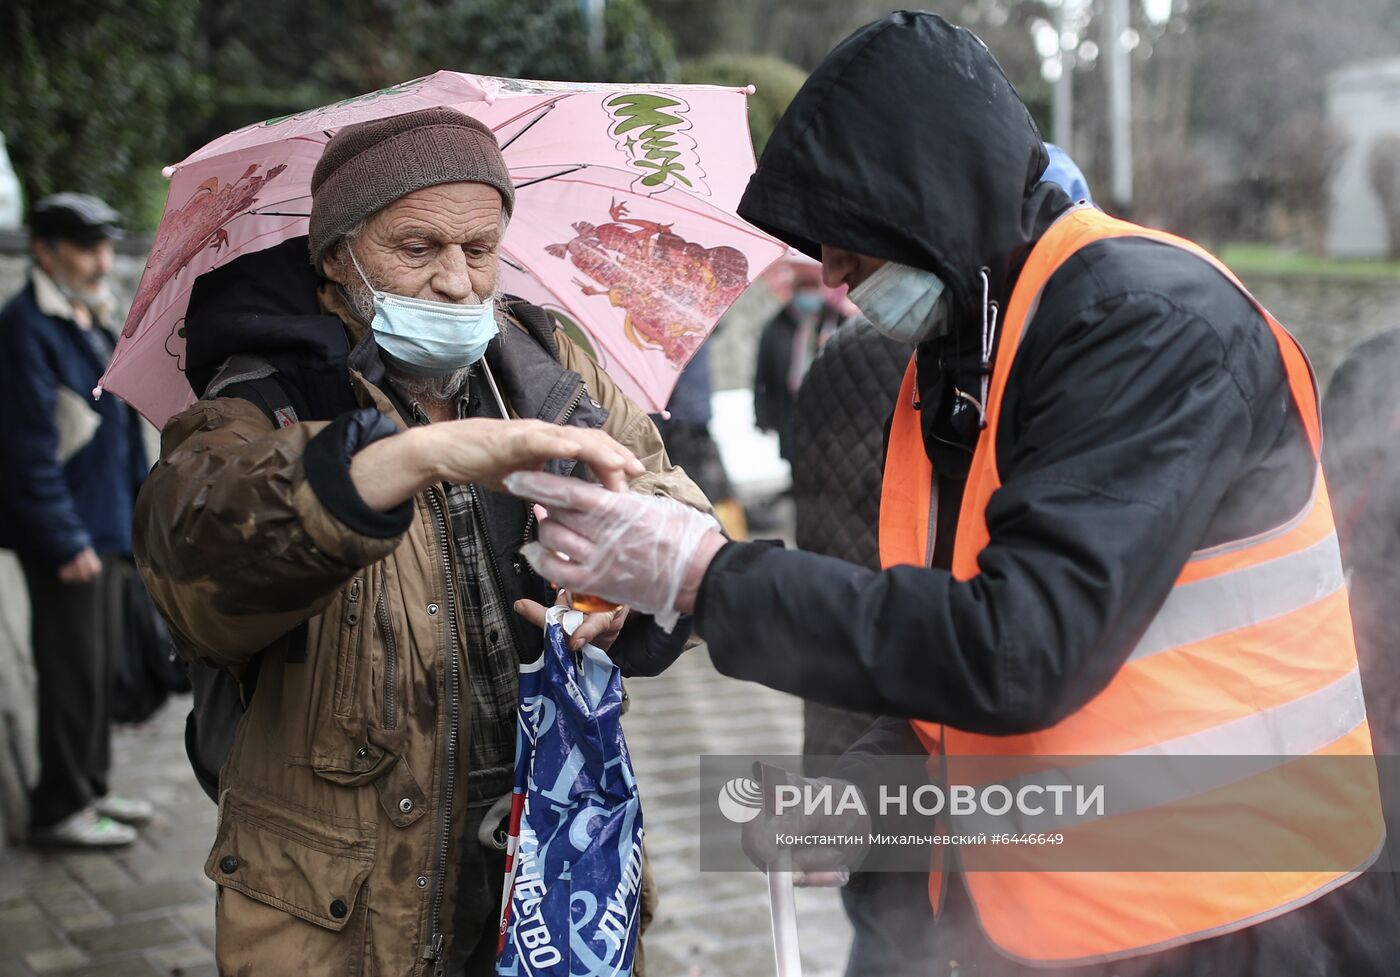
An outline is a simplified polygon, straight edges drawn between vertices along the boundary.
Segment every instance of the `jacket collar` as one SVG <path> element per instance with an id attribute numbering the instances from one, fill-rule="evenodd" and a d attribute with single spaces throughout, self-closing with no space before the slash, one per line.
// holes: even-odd
<path id="1" fill-rule="evenodd" d="M 55 280 L 41 269 L 38 265 L 31 265 L 30 277 L 33 285 L 36 305 L 40 312 L 48 316 L 79 324 L 74 304 L 65 294 Z M 88 307 L 94 324 L 104 324 L 109 318 L 112 311 L 112 304 L 107 302 L 98 307 Z"/>

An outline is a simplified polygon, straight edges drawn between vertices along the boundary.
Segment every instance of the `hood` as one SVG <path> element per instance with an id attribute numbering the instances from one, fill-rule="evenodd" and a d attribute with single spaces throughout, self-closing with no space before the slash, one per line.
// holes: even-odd
<path id="1" fill-rule="evenodd" d="M 995 59 L 977 36 L 933 14 L 900 11 L 860 29 L 838 45 L 813 72 L 778 123 L 739 206 L 739 215 L 810 256 L 819 258 L 821 243 L 935 272 L 951 295 L 955 320 L 980 319 L 982 288 L 980 269 L 988 269 L 992 296 L 1004 304 L 1013 279 L 1044 220 L 1041 211 L 1070 204 L 1060 190 L 1038 182 L 1048 158 L 1036 125 Z"/>
<path id="2" fill-rule="evenodd" d="M 307 237 L 301 235 L 264 250 L 246 254 L 195 279 L 186 316 L 186 376 L 197 397 L 201 395 L 226 359 L 236 354 L 255 355 L 269 362 L 314 404 L 313 417 L 328 417 L 356 405 L 348 383 L 347 360 L 351 349 L 345 328 L 339 317 L 324 314 L 318 301 L 319 280 L 309 262 Z"/>

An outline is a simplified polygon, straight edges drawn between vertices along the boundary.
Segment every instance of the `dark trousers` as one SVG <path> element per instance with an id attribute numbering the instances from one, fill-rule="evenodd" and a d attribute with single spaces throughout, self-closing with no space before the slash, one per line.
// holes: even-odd
<path id="1" fill-rule="evenodd" d="M 463 860 L 458 881 L 453 919 L 453 942 L 449 955 L 448 973 L 457 977 L 492 977 L 495 973 L 496 950 L 499 938 L 500 904 L 504 878 L 505 853 L 482 846 L 477 839 L 479 829 L 495 798 L 471 801 L 459 818 Z"/>
<path id="2" fill-rule="evenodd" d="M 127 563 L 119 558 L 102 556 L 102 574 L 86 584 L 65 584 L 58 579 L 56 569 L 41 561 L 22 560 L 32 611 L 32 646 L 37 678 L 40 778 L 30 795 L 32 827 L 48 828 L 107 794 L 110 762 L 110 704 L 113 652 L 121 634 L 122 582 Z"/>
<path id="3" fill-rule="evenodd" d="M 842 902 L 854 930 L 844 977 L 929 977 L 941 974 L 934 916 L 928 898 L 928 875 L 915 873 L 869 873 L 841 890 Z"/>

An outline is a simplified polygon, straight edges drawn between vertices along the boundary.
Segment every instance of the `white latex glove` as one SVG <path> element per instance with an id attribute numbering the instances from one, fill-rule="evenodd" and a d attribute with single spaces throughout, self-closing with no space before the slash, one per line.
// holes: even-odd
<path id="1" fill-rule="evenodd" d="M 713 518 L 667 497 L 612 491 L 578 479 L 532 471 L 512 473 L 503 480 L 511 494 L 547 506 L 548 516 L 539 522 L 539 541 L 524 546 L 521 552 L 538 573 L 554 585 L 625 604 L 640 613 L 649 614 L 669 633 L 679 617 L 675 605 L 689 564 L 703 538 L 720 527 Z"/>

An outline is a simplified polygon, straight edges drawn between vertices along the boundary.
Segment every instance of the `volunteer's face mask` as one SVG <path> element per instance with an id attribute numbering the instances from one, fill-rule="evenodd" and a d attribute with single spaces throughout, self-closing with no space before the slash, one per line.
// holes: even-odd
<path id="1" fill-rule="evenodd" d="M 893 339 L 915 345 L 940 333 L 947 327 L 946 302 L 939 301 L 944 292 L 944 285 L 940 278 L 931 272 L 906 266 L 893 262 L 887 262 L 849 292 L 848 296 L 877 331 Z"/>
<path id="2" fill-rule="evenodd" d="M 476 363 L 484 354 L 489 344 L 499 333 L 492 299 L 479 304 L 459 304 L 394 295 L 377 290 L 370 284 L 353 252 L 347 245 L 353 264 L 373 297 L 373 317 L 370 325 L 378 346 L 408 373 L 423 377 L 445 376 Z"/>

